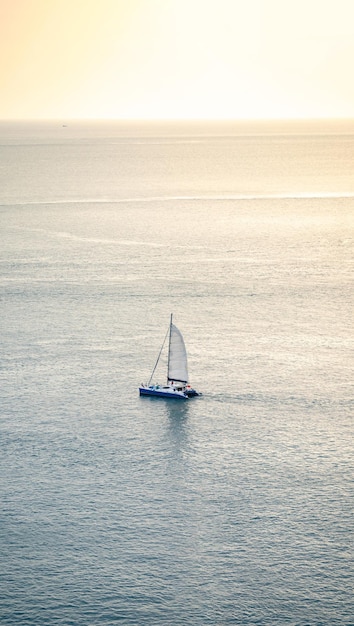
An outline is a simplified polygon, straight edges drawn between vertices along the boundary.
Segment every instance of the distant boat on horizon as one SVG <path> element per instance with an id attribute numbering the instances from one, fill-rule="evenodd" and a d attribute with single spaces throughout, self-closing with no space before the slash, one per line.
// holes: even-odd
<path id="1" fill-rule="evenodd" d="M 152 396 L 173 399 L 188 399 L 188 398 L 201 395 L 189 385 L 187 354 L 183 337 L 180 331 L 173 323 L 173 317 L 171 313 L 170 323 L 153 370 L 148 383 L 140 385 L 139 390 L 140 396 Z M 167 374 L 167 385 L 151 384 L 153 376 L 160 359 L 167 337 L 169 335 Z"/>

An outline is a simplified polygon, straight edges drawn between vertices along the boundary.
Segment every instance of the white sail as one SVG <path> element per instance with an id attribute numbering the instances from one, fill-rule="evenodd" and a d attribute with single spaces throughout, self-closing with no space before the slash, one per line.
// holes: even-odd
<path id="1" fill-rule="evenodd" d="M 188 373 L 187 354 L 182 334 L 175 325 L 171 323 L 170 332 L 169 357 L 168 368 L 168 379 L 172 381 L 188 382 Z"/>

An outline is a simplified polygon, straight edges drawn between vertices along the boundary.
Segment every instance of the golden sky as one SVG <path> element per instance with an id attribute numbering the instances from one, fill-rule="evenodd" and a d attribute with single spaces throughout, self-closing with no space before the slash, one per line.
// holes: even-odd
<path id="1" fill-rule="evenodd" d="M 354 117 L 354 0 L 0 0 L 0 119 L 58 118 L 205 119 Z"/>

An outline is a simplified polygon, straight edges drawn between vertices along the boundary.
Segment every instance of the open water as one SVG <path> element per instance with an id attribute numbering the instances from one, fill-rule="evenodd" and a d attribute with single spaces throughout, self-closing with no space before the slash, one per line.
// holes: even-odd
<path id="1" fill-rule="evenodd" d="M 330 626 L 354 624 L 353 575 L 353 288 L 354 123 L 251 124 L 15 123 L 0 123 L 1 314 L 1 429 L 0 452 L 1 517 L 0 623 L 10 626 L 79 626 L 119 624 L 130 626 L 273 625 Z M 138 385 L 149 378 L 172 313 L 186 340 L 191 382 L 204 396 L 183 402 L 138 397 Z"/>

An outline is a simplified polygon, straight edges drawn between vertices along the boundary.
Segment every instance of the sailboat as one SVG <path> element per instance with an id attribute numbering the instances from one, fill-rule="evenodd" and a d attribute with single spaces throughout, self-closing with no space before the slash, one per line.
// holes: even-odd
<path id="1" fill-rule="evenodd" d="M 184 340 L 182 335 L 178 328 L 173 324 L 173 319 L 171 313 L 170 323 L 148 384 L 140 384 L 139 391 L 140 396 L 154 396 L 166 398 L 181 399 L 187 399 L 194 396 L 201 395 L 188 384 L 188 370 L 187 355 Z M 168 348 L 167 380 L 166 385 L 151 384 L 152 379 L 160 359 L 167 337 L 169 337 Z"/>

